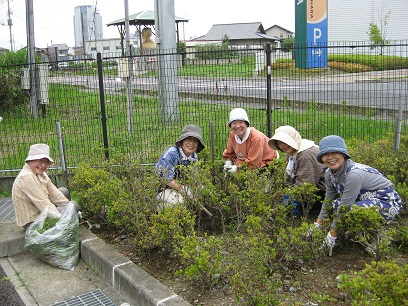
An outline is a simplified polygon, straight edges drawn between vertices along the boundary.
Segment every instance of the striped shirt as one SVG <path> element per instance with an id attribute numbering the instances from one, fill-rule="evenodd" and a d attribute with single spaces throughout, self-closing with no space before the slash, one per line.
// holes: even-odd
<path id="1" fill-rule="evenodd" d="M 15 210 L 16 222 L 18 226 L 23 226 L 31 222 L 35 221 L 42 211 L 47 207 L 49 207 L 49 211 L 58 214 L 57 206 L 67 203 L 68 199 L 58 189 L 52 182 L 46 173 L 44 172 L 40 179 L 27 163 L 25 163 L 24 167 L 15 179 L 12 190 L 12 198 Z"/>

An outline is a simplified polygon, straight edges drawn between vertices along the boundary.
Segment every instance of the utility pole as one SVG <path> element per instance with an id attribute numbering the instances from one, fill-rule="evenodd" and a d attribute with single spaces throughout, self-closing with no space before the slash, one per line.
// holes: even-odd
<path id="1" fill-rule="evenodd" d="M 126 79 L 127 92 L 127 96 L 128 104 L 127 111 L 128 131 L 133 134 L 134 133 L 133 112 L 133 103 L 132 90 L 133 68 L 133 58 L 132 49 L 130 45 L 129 14 L 128 4 L 128 0 L 124 0 L 125 20 L 126 42 L 126 56 L 128 56 L 128 67 L 129 75 Z"/>
<path id="2" fill-rule="evenodd" d="M 9 27 L 10 39 L 10 50 L 13 51 L 14 51 L 13 44 L 12 26 L 12 18 L 11 20 L 12 11 L 10 9 L 10 1 L 13 1 L 11 0 L 7 0 L 7 4 L 8 8 L 7 13 L 8 18 L 7 21 L 7 25 L 6 23 L 2 23 L 2 25 L 7 26 Z M 1 3 L 5 2 L 5 0 L 0 0 Z"/>
<path id="3" fill-rule="evenodd" d="M 178 89 L 178 81 L 176 44 L 175 15 L 174 0 L 154 0 L 155 8 L 156 44 L 159 53 L 158 60 L 158 98 L 159 100 L 163 123 L 171 122 L 175 122 L 179 120 Z"/>
<path id="4" fill-rule="evenodd" d="M 35 67 L 35 50 L 34 27 L 34 19 L 33 4 L 33 0 L 26 0 L 26 17 L 27 39 L 28 63 L 30 75 L 30 102 L 31 114 L 33 118 L 38 118 L 37 94 L 37 87 L 35 75 L 36 74 Z"/>
<path id="5" fill-rule="evenodd" d="M 10 35 L 10 43 L 11 51 L 14 51 L 13 47 L 13 43 L 12 28 L 12 23 L 11 14 L 12 14 L 10 10 L 10 0 L 7 0 L 8 6 L 8 23 Z"/>

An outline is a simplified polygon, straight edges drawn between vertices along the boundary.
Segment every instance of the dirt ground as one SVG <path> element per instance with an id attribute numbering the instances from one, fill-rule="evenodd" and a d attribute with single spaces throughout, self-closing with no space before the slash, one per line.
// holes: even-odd
<path id="1" fill-rule="evenodd" d="M 365 253 L 361 245 L 351 243 L 347 247 L 338 246 L 333 252 L 333 256 L 319 259 L 313 266 L 299 265 L 297 270 L 282 271 L 283 278 L 282 285 L 279 289 L 279 300 L 282 305 L 351 305 L 352 301 L 337 288 L 338 280 L 338 275 L 363 269 L 366 263 L 370 263 L 374 258 Z M 109 243 L 120 252 L 129 258 L 147 272 L 194 306 L 216 306 L 245 305 L 245 303 L 236 301 L 235 297 L 230 291 L 228 287 L 217 287 L 210 290 L 204 290 L 194 281 L 188 279 L 182 275 L 176 275 L 176 271 L 181 268 L 176 260 L 161 255 L 156 252 L 141 256 L 133 250 L 131 241 L 120 233 L 113 231 L 106 231 L 102 228 L 93 232 Z M 408 262 L 408 255 L 403 253 L 392 254 L 392 259 L 402 262 Z"/>

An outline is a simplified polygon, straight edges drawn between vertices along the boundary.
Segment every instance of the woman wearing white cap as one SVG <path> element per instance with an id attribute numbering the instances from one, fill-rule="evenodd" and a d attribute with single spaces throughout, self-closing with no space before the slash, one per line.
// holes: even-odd
<path id="1" fill-rule="evenodd" d="M 268 137 L 253 127 L 250 127 L 250 122 L 247 114 L 245 110 L 241 108 L 235 108 L 230 112 L 228 125 L 231 129 L 226 149 L 224 150 L 223 155 L 226 161 L 224 168 L 224 170 L 230 173 L 235 173 L 244 163 L 251 169 L 258 169 L 266 166 L 279 156 L 278 151 L 271 149 L 268 145 Z"/>
<path id="2" fill-rule="evenodd" d="M 34 222 L 43 210 L 48 207 L 48 216 L 56 218 L 61 217 L 60 211 L 64 205 L 70 201 L 68 189 L 62 187 L 59 190 L 52 182 L 46 172 L 49 166 L 54 162 L 49 155 L 49 146 L 45 144 L 35 144 L 30 146 L 29 152 L 25 161 L 25 165 L 16 178 L 13 184 L 12 191 L 12 198 L 15 210 L 16 222 L 18 226 L 23 226 L 25 231 L 31 223 Z M 76 209 L 79 210 L 79 205 L 74 201 L 73 202 Z"/>
<path id="3" fill-rule="evenodd" d="M 303 139 L 297 130 L 291 126 L 281 126 L 275 130 L 275 133 L 268 142 L 270 147 L 275 150 L 279 150 L 286 153 L 287 166 L 286 171 L 287 180 L 290 185 L 299 186 L 308 182 L 313 184 L 319 188 L 319 192 L 323 198 L 325 189 L 324 176 L 325 166 L 316 160 L 316 156 L 319 152 L 319 148 L 312 140 Z M 301 215 L 301 210 L 300 203 L 294 201 L 295 208 L 293 213 L 296 215 Z"/>
<path id="4" fill-rule="evenodd" d="M 162 154 L 157 163 L 156 167 L 159 173 L 166 181 L 166 185 L 156 198 L 168 204 L 183 203 L 183 195 L 191 196 L 191 192 L 187 186 L 183 186 L 180 182 L 180 172 L 178 166 L 188 166 L 198 161 L 198 153 L 205 148 L 205 144 L 203 140 L 201 128 L 195 125 L 191 124 L 184 127 L 180 136 L 175 143 L 175 145 L 169 148 Z"/>

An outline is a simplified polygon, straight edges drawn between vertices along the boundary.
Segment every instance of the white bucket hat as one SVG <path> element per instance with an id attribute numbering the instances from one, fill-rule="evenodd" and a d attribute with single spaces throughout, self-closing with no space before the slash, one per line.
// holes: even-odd
<path id="1" fill-rule="evenodd" d="M 33 144 L 35 145 L 31 145 L 29 151 L 27 158 L 26 157 L 25 161 L 38 160 L 43 158 L 47 158 L 51 163 L 55 162 L 50 158 L 49 154 L 50 150 L 48 145 L 44 144 Z"/>
<path id="2" fill-rule="evenodd" d="M 277 144 L 277 140 L 285 143 L 296 150 L 297 152 L 299 149 L 301 144 L 302 138 L 297 130 L 291 126 L 281 126 L 275 130 L 275 134 L 272 137 L 268 142 L 268 144 L 272 149 L 276 150 L 280 150 L 280 149 Z"/>
<path id="3" fill-rule="evenodd" d="M 250 122 L 248 116 L 246 112 L 243 108 L 234 108 L 230 113 L 229 117 L 228 126 L 231 127 L 231 123 L 238 120 L 247 122 L 248 127 L 250 124 Z"/>

